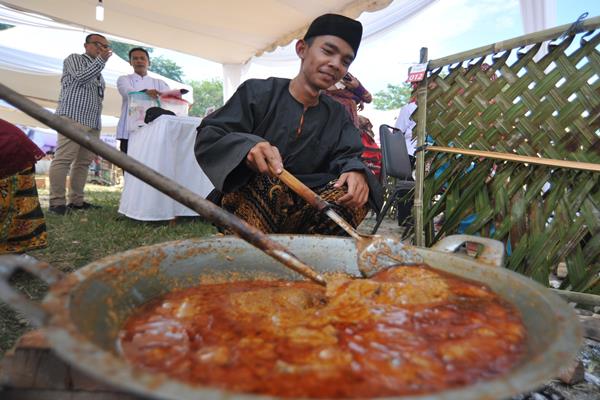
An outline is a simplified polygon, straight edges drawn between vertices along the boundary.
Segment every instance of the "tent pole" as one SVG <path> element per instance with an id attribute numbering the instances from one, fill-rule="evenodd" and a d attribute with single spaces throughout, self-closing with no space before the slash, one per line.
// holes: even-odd
<path id="1" fill-rule="evenodd" d="M 424 181 L 424 151 L 419 151 L 416 155 L 416 182 L 414 198 L 413 215 L 415 223 L 414 229 L 415 233 L 415 246 L 425 246 L 424 223 L 423 197 Z M 424 79 L 420 81 L 417 90 L 417 112 L 416 116 L 417 128 L 417 147 L 421 149 L 425 143 L 426 129 L 427 93 L 427 70 Z M 420 51 L 420 63 L 426 63 L 428 56 L 428 49 L 424 46 Z"/>

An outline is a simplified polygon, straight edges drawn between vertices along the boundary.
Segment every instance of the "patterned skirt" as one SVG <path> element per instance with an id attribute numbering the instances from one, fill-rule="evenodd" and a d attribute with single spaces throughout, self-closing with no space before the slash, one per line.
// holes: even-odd
<path id="1" fill-rule="evenodd" d="M 9 253 L 19 253 L 48 246 L 45 219 L 39 201 L 33 168 L 28 168 L 16 174 L 0 179 L 0 254 Z"/>
<path id="2" fill-rule="evenodd" d="M 315 209 L 278 179 L 269 177 L 265 175 L 256 175 L 251 181 L 237 192 L 225 194 L 221 202 L 221 207 L 266 233 L 315 234 L 343 236 L 347 234 L 324 213 Z M 313 189 L 319 196 L 332 205 L 333 209 L 354 227 L 358 226 L 367 214 L 368 209 L 367 205 L 352 210 L 338 205 L 334 202 L 346 193 L 344 189 L 333 187 L 333 181 L 329 184 Z"/>

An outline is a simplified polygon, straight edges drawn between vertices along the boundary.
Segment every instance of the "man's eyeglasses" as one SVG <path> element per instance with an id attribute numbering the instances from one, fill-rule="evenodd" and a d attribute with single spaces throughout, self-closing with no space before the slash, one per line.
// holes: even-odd
<path id="1" fill-rule="evenodd" d="M 93 44 L 100 48 L 109 49 L 111 48 L 111 46 L 107 44 L 102 43 L 97 41 L 93 41 L 91 42 L 87 42 Z"/>

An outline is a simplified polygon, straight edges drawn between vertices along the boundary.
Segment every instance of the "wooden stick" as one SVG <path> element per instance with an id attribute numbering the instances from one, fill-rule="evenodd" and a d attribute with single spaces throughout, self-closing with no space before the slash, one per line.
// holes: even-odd
<path id="1" fill-rule="evenodd" d="M 552 159 L 519 155 L 515 154 L 477 150 L 462 149 L 452 147 L 428 146 L 426 149 L 430 151 L 459 154 L 497 159 L 524 163 L 528 163 L 548 166 L 592 171 L 593 172 L 600 172 L 600 164 L 574 161 Z"/>
<path id="2" fill-rule="evenodd" d="M 318 195 L 312 190 L 290 173 L 287 170 L 283 169 L 282 173 L 277 177 L 312 206 L 318 210 L 322 211 L 329 207 L 326 201 L 325 201 Z"/>
<path id="3" fill-rule="evenodd" d="M 347 232 L 350 236 L 359 241 L 363 240 L 363 237 L 340 215 L 331 208 L 330 205 L 311 189 L 290 173 L 287 170 L 283 169 L 282 173 L 278 175 L 278 178 L 298 195 L 308 202 L 311 206 L 324 213 L 338 225 Z"/>
<path id="4" fill-rule="evenodd" d="M 567 301 L 569 302 L 573 302 L 584 305 L 593 306 L 600 306 L 600 295 L 595 295 L 593 294 L 576 292 L 565 290 L 553 289 L 549 289 L 553 292 L 557 294 Z"/>
<path id="5" fill-rule="evenodd" d="M 413 214 L 415 222 L 414 230 L 415 234 L 415 246 L 425 246 L 424 217 L 423 203 L 424 189 L 424 178 L 425 174 L 424 163 L 424 151 L 419 151 L 416 155 L 416 176 L 414 200 L 413 210 Z M 425 144 L 427 117 L 427 74 L 419 84 L 417 91 L 417 97 L 418 107 L 416 111 L 416 120 L 417 146 L 422 146 Z M 424 47 L 420 51 L 420 63 L 427 63 L 428 49 Z"/>

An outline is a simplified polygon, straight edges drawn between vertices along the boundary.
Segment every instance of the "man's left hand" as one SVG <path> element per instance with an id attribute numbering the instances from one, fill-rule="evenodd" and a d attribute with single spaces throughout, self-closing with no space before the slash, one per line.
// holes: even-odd
<path id="1" fill-rule="evenodd" d="M 341 187 L 346 185 L 347 189 L 347 193 L 338 199 L 336 203 L 349 208 L 357 208 L 362 206 L 368 201 L 369 189 L 364 173 L 355 171 L 351 171 L 342 174 L 333 187 Z"/>
<path id="2" fill-rule="evenodd" d="M 358 86 L 359 88 L 360 83 L 357 78 L 352 75 L 349 73 L 347 73 L 347 76 L 351 79 L 349 80 L 343 79 L 342 82 L 345 86 L 348 89 L 352 90 L 357 88 Z"/>
<path id="3" fill-rule="evenodd" d="M 160 95 L 160 92 L 155 89 L 148 89 L 144 92 L 151 97 L 156 98 Z"/>

